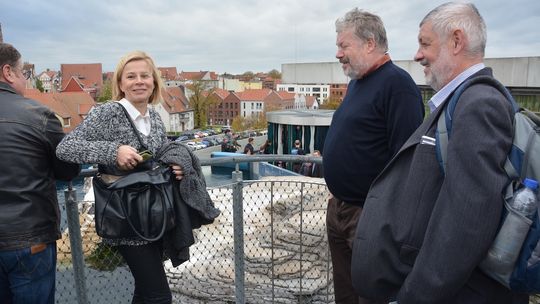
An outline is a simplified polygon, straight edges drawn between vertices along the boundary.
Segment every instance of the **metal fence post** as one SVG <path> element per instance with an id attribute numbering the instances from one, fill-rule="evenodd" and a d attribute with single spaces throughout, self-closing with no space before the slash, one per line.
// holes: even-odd
<path id="1" fill-rule="evenodd" d="M 86 282 L 84 270 L 84 260 L 82 248 L 82 240 L 80 226 L 78 207 L 76 196 L 76 191 L 73 189 L 71 181 L 69 184 L 68 189 L 64 191 L 65 196 L 67 220 L 69 232 L 72 260 L 77 298 L 79 304 L 87 304 L 88 302 L 86 287 Z"/>
<path id="2" fill-rule="evenodd" d="M 239 166 L 237 162 L 236 166 L 236 170 L 232 172 L 233 188 L 233 218 L 234 240 L 235 271 L 235 296 L 237 304 L 245 304 L 245 269 L 244 252 L 243 211 L 243 182 L 242 171 L 239 170 Z"/>

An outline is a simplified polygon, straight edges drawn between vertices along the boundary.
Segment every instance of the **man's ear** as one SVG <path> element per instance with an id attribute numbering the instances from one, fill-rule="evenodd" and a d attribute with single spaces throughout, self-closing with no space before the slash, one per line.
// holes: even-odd
<path id="1" fill-rule="evenodd" d="M 453 54 L 456 55 L 465 49 L 466 44 L 467 40 L 462 30 L 458 29 L 457 29 L 453 31 L 451 35 L 452 51 Z"/>
<path id="2" fill-rule="evenodd" d="M 370 39 L 367 39 L 365 43 L 367 48 L 368 48 L 368 53 L 369 53 L 373 52 L 376 48 L 376 44 L 374 39 L 372 38 L 368 38 Z"/>
<path id="3" fill-rule="evenodd" d="M 14 82 L 15 80 L 15 72 L 12 67 L 8 64 L 4 64 L 2 67 L 0 75 L 0 80 L 6 82 L 10 84 Z"/>

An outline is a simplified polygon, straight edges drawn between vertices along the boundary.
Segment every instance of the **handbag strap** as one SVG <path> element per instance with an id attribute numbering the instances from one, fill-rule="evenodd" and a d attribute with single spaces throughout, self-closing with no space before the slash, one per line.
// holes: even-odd
<path id="1" fill-rule="evenodd" d="M 162 238 L 165 233 L 167 225 L 167 213 L 165 200 L 163 198 L 165 195 L 161 190 L 159 191 L 162 196 L 161 205 L 162 203 L 162 223 L 160 232 L 155 236 L 147 236 L 143 235 L 143 233 L 137 230 L 137 229 L 132 222 L 129 216 L 126 216 L 125 218 L 129 225 L 135 233 L 136 235 L 142 239 L 147 241 L 152 242 L 156 241 Z M 125 204 L 128 202 L 124 202 L 124 200 L 121 200 L 120 204 L 123 212 L 127 215 L 127 213 L 128 215 Z"/>
<path id="2" fill-rule="evenodd" d="M 131 118 L 127 110 L 122 104 L 118 103 L 118 104 L 124 112 L 126 116 L 126 117 L 130 124 L 140 144 L 143 148 L 143 150 L 146 150 L 147 148 L 148 147 L 144 144 L 139 132 Z"/>

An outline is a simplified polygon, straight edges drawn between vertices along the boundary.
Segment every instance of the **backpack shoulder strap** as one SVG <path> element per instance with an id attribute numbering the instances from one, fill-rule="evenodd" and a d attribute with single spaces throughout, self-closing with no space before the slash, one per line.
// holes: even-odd
<path id="1" fill-rule="evenodd" d="M 445 173 L 447 157 L 447 151 L 448 141 L 451 135 L 452 125 L 452 116 L 458 101 L 465 90 L 476 84 L 487 84 L 497 89 L 511 104 L 515 112 L 519 111 L 519 107 L 510 93 L 499 81 L 492 77 L 483 75 L 471 78 L 459 85 L 450 98 L 438 119 L 437 123 L 436 138 L 436 153 L 442 173 Z"/>

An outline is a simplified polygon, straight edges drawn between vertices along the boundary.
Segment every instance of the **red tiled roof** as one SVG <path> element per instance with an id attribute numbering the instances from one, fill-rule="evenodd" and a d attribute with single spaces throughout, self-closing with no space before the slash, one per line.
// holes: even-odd
<path id="1" fill-rule="evenodd" d="M 96 104 L 79 104 L 79 114 L 83 115 L 87 115 L 90 111 L 95 105 Z"/>
<path id="2" fill-rule="evenodd" d="M 63 131 L 68 132 L 72 130 L 81 123 L 85 116 L 89 112 L 92 107 L 96 105 L 94 101 L 90 95 L 84 92 L 72 92 L 50 93 L 42 93 L 38 91 L 30 90 L 25 91 L 25 97 L 33 99 L 48 107 L 59 116 L 63 118 L 70 118 L 71 122 L 69 127 L 65 127 Z"/>
<path id="3" fill-rule="evenodd" d="M 84 89 L 93 88 L 97 88 L 99 91 L 103 85 L 102 64 L 100 63 L 93 63 L 91 64 L 61 64 L 62 84 L 62 88 L 66 87 L 71 77 L 75 77 L 82 85 Z"/>
<path id="4" fill-rule="evenodd" d="M 163 100 L 162 104 L 165 109 L 168 113 L 177 113 L 187 111 L 186 106 L 188 103 L 187 99 L 185 96 L 183 90 L 178 87 L 167 87 L 162 89 L 162 94 Z"/>
<path id="5" fill-rule="evenodd" d="M 25 88 L 24 94 L 25 98 L 26 96 L 39 94 L 41 92 L 38 89 L 34 88 Z M 28 97 L 26 98 L 30 98 L 32 97 Z"/>
<path id="6" fill-rule="evenodd" d="M 186 72 L 182 71 L 179 75 L 179 78 L 182 80 L 199 80 L 204 76 L 204 72 Z"/>
<path id="7" fill-rule="evenodd" d="M 63 92 L 84 92 L 83 86 L 76 77 L 71 77 L 62 91 Z"/>
<path id="8" fill-rule="evenodd" d="M 293 93 L 285 91 L 276 91 L 276 92 L 281 99 L 286 100 L 293 99 L 294 101 L 295 93 Z"/>
<path id="9" fill-rule="evenodd" d="M 112 80 L 114 73 L 115 72 L 105 72 L 104 75 L 104 79 L 107 80 L 112 81 Z"/>
<path id="10" fill-rule="evenodd" d="M 211 80 L 217 80 L 218 78 L 217 74 L 214 72 L 203 71 L 195 72 L 186 72 L 182 71 L 179 75 L 178 79 L 183 80 L 191 80 L 193 81 L 202 80 L 208 73 Z"/>
<path id="11" fill-rule="evenodd" d="M 316 101 L 316 97 L 314 96 L 305 96 L 306 107 L 311 108 L 314 104 Z"/>
<path id="12" fill-rule="evenodd" d="M 220 88 L 216 88 L 215 90 L 214 88 L 214 92 L 219 98 L 223 100 L 224 99 L 230 94 L 230 92 L 226 90 Z"/>
<path id="13" fill-rule="evenodd" d="M 47 107 L 57 114 L 59 116 L 63 118 L 68 118 L 71 116 L 68 109 L 64 105 L 54 98 L 53 93 L 42 93 L 36 89 L 31 90 L 27 89 L 24 94 L 25 97 L 35 100 Z"/>
<path id="14" fill-rule="evenodd" d="M 159 67 L 158 70 L 160 71 L 161 75 L 161 77 L 168 81 L 177 79 L 178 75 L 178 73 L 176 67 Z"/>
<path id="15" fill-rule="evenodd" d="M 56 71 L 48 70 L 49 71 L 44 71 L 39 74 L 38 77 L 38 78 L 42 76 L 40 75 L 46 74 L 49 78 L 53 79 L 57 74 L 57 72 Z"/>
<path id="16" fill-rule="evenodd" d="M 273 91 L 269 89 L 250 89 L 252 90 L 247 90 L 240 92 L 236 92 L 236 94 L 242 102 L 243 101 L 262 101 Z"/>

